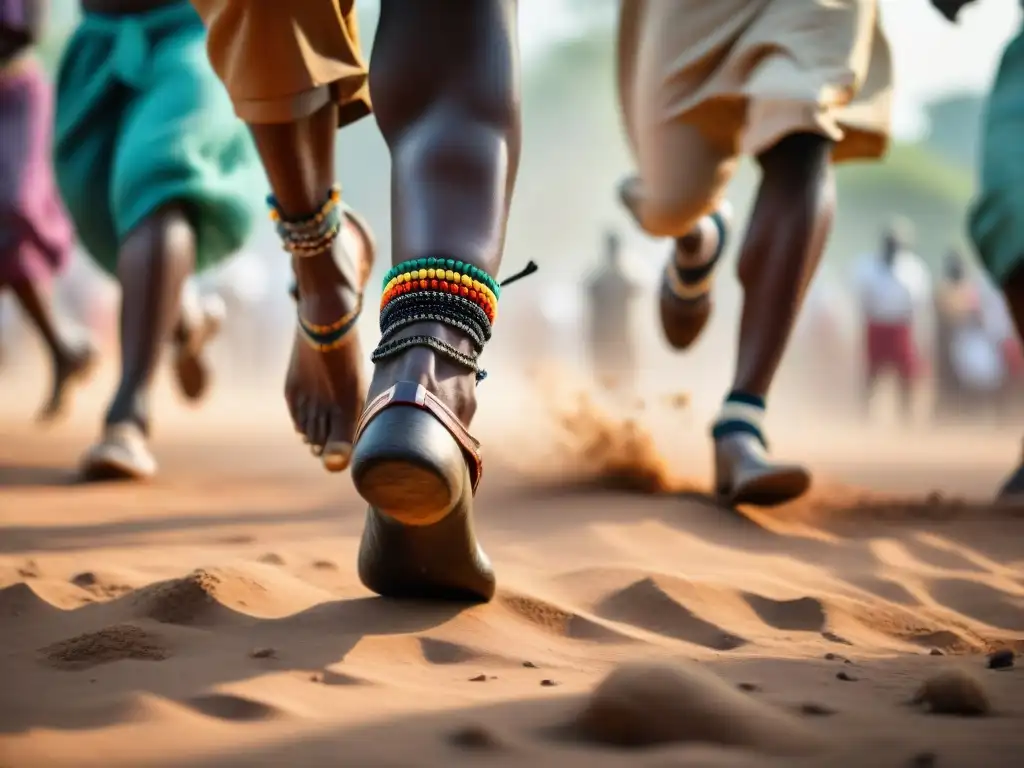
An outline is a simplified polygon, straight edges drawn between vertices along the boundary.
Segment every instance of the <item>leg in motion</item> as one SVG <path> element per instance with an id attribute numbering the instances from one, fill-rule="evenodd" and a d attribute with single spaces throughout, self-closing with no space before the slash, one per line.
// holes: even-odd
<path id="1" fill-rule="evenodd" d="M 481 469 L 478 446 L 467 430 L 476 409 L 477 357 L 491 334 L 500 288 L 495 279 L 500 265 L 508 210 L 519 158 L 520 128 L 515 0 L 463 0 L 427 5 L 414 0 L 384 0 L 371 65 L 370 82 L 376 117 L 393 159 L 393 269 L 386 275 L 381 317 L 382 342 L 373 355 L 376 365 L 355 448 L 352 471 L 357 489 L 370 505 L 360 556 L 360 577 L 371 590 L 389 596 L 489 600 L 495 587 L 493 571 L 472 530 L 472 504 Z"/>
<path id="2" fill-rule="evenodd" d="M 52 383 L 50 394 L 39 415 L 41 421 L 50 421 L 63 413 L 70 385 L 84 380 L 91 369 L 96 355 L 88 340 L 74 337 L 61 329 L 55 316 L 48 290 L 51 279 L 65 268 L 71 255 L 72 231 L 56 188 L 51 157 L 53 106 L 52 90 L 41 67 L 29 51 L 37 30 L 12 30 L 6 19 L 0 23 L 0 41 L 8 41 L 8 36 L 17 32 L 25 47 L 20 54 L 0 63 L 0 288 L 8 288 L 42 338 L 51 359 Z M 15 20 L 25 22 L 26 16 L 15 14 Z"/>
<path id="3" fill-rule="evenodd" d="M 738 149 L 733 126 L 743 117 L 731 108 L 718 109 L 715 131 L 707 131 L 692 121 L 676 117 L 664 91 L 666 69 L 675 66 L 681 41 L 665 34 L 665 25 L 673 20 L 677 11 L 666 6 L 651 8 L 649 3 L 637 0 L 621 3 L 617 41 L 618 92 L 620 107 L 638 170 L 619 185 L 618 200 L 648 235 L 673 239 L 659 292 L 659 310 L 664 337 L 674 349 L 687 349 L 698 340 L 711 315 L 713 278 L 732 228 L 732 209 L 722 195 L 735 168 Z M 677 33 L 686 33 L 677 20 L 673 27 Z"/>
<path id="4" fill-rule="evenodd" d="M 193 0 L 210 31 L 209 57 L 233 100 L 237 114 L 248 124 L 272 189 L 271 210 L 285 249 L 291 253 L 295 280 L 292 292 L 298 315 L 295 341 L 285 383 L 285 399 L 296 430 L 328 471 L 340 472 L 349 465 L 356 423 L 365 401 L 366 384 L 362 368 L 362 351 L 356 325 L 362 306 L 362 294 L 372 266 L 375 244 L 366 222 L 340 205 L 340 189 L 335 184 L 335 145 L 337 129 L 369 114 L 367 72 L 361 56 L 354 0 L 327 0 L 321 3 L 265 3 L 258 0 Z M 267 38 L 275 39 L 274 56 L 266 53 Z"/>
<path id="5" fill-rule="evenodd" d="M 251 137 L 237 118 L 206 57 L 205 29 L 190 3 L 179 0 L 156 8 L 133 6 L 119 14 L 85 15 L 66 52 L 59 86 L 56 153 L 59 179 L 83 243 L 100 266 L 118 279 L 122 293 L 120 320 L 121 366 L 119 383 L 107 410 L 101 439 L 85 454 L 82 470 L 87 479 L 145 479 L 156 473 L 156 462 L 148 444 L 152 421 L 149 402 L 154 373 L 166 345 L 174 345 L 179 384 L 187 397 L 202 396 L 207 381 L 201 351 L 220 323 L 216 312 L 188 298 L 183 289 L 190 275 L 219 263 L 240 249 L 251 232 L 259 206 L 261 171 Z M 149 44 L 145 48 L 111 43 L 111 36 L 136 39 L 140 25 Z M 127 84 L 120 73 L 139 70 L 139 77 Z"/>
<path id="6" fill-rule="evenodd" d="M 820 260 L 834 214 L 834 187 L 829 161 L 832 142 L 815 134 L 795 134 L 785 137 L 758 157 L 763 175 L 749 227 L 741 249 L 738 269 L 744 296 L 735 377 L 714 429 L 717 492 L 732 503 L 774 504 L 799 496 L 808 488 L 810 477 L 800 466 L 776 464 L 769 458 L 762 423 L 768 392 L 788 342 L 805 293 Z"/>
<path id="7" fill-rule="evenodd" d="M 805 291 L 824 248 L 832 213 L 831 160 L 878 157 L 886 146 L 892 68 L 874 0 L 857 0 L 843 4 L 801 3 L 799 8 L 784 0 L 750 4 L 742 0 L 653 2 L 634 0 L 622 4 L 619 45 L 619 88 L 622 111 L 641 180 L 627 182 L 619 193 L 639 224 L 649 233 L 676 238 L 675 249 L 662 293 L 662 322 L 671 343 L 682 348 L 695 341 L 709 314 L 708 282 L 728 230 L 719 200 L 740 154 L 758 158 L 763 181 L 740 255 L 739 274 L 745 295 L 734 383 L 713 428 L 716 459 L 716 489 L 730 503 L 775 504 L 800 495 L 810 484 L 803 468 L 776 464 L 768 458 L 762 424 L 765 399 L 788 340 Z M 858 90 L 851 95 L 848 82 L 835 82 L 837 72 L 857 72 Z"/>
<path id="8" fill-rule="evenodd" d="M 117 276 L 122 296 L 120 319 L 121 372 L 118 386 L 106 413 L 103 437 L 87 454 L 83 463 L 83 471 L 89 479 L 132 479 L 149 477 L 156 472 L 156 462 L 147 444 L 150 427 L 149 395 L 154 374 L 164 345 L 178 321 L 182 287 L 195 263 L 195 235 L 185 211 L 179 205 L 168 205 L 141 222 L 126 238 L 117 256 Z"/>
<path id="9" fill-rule="evenodd" d="M 40 334 L 51 357 L 52 383 L 50 394 L 38 415 L 40 421 L 49 422 L 61 416 L 65 411 L 67 404 L 67 395 L 71 386 L 84 381 L 91 372 L 96 361 L 96 351 L 87 339 L 75 339 L 59 328 L 50 298 L 42 286 L 35 280 L 25 279 L 11 282 L 7 285 L 32 324 Z"/>

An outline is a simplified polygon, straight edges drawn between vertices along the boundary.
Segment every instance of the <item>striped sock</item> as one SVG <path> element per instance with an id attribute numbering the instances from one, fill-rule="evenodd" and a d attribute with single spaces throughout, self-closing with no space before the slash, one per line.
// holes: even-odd
<path id="1" fill-rule="evenodd" d="M 712 428 L 712 437 L 717 440 L 729 435 L 742 433 L 753 435 L 767 449 L 767 443 L 762 426 L 765 414 L 765 401 L 762 397 L 739 391 L 733 391 L 726 397 Z"/>

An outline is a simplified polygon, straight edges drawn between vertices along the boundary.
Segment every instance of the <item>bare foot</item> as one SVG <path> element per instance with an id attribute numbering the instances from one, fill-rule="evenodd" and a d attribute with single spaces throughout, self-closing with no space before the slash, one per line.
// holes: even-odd
<path id="1" fill-rule="evenodd" d="M 195 305 L 186 311 L 183 307 L 182 318 L 174 338 L 174 369 L 177 382 L 185 398 L 194 402 L 201 400 L 208 390 L 210 381 L 210 369 L 204 353 L 208 343 L 214 339 L 221 329 L 226 313 L 226 308 L 222 299 L 215 295 L 197 297 Z"/>
<path id="2" fill-rule="evenodd" d="M 149 448 L 147 439 L 141 428 L 133 422 L 106 425 L 100 441 L 90 448 L 84 456 L 81 469 L 82 478 L 87 481 L 108 480 L 143 480 L 151 478 L 156 473 L 157 464 Z"/>
<path id="3" fill-rule="evenodd" d="M 66 412 L 69 392 L 74 386 L 85 382 L 94 370 L 98 355 L 93 345 L 87 341 L 70 347 L 56 356 L 53 365 L 53 384 L 50 398 L 38 414 L 37 420 L 42 423 L 51 423 Z"/>
<path id="4" fill-rule="evenodd" d="M 353 326 L 342 338 L 336 348 L 322 351 L 311 345 L 301 328 L 297 327 L 291 360 L 285 383 L 285 397 L 296 430 L 310 446 L 313 453 L 321 457 L 324 467 L 331 472 L 342 472 L 349 464 L 355 427 L 365 402 L 365 382 L 358 328 Z M 375 248 L 370 228 L 358 216 L 346 210 L 344 226 L 333 253 L 295 259 L 294 266 L 298 287 L 298 314 L 305 323 L 323 328 L 338 327 L 340 321 L 355 312 L 372 268 Z"/>

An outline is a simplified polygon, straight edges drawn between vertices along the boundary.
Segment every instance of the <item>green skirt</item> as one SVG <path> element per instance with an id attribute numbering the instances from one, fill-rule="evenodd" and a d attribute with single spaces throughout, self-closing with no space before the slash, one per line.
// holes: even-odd
<path id="1" fill-rule="evenodd" d="M 1005 49 L 986 108 L 981 138 L 980 189 L 969 215 L 970 235 L 980 259 L 996 283 L 1002 285 L 1015 269 L 1024 263 L 1024 28 Z"/>
<path id="2" fill-rule="evenodd" d="M 66 46 L 58 75 L 54 162 L 59 186 L 83 246 L 107 273 L 115 273 L 119 247 L 129 233 L 155 210 L 172 203 L 185 206 L 196 231 L 197 271 L 208 268 L 239 250 L 249 237 L 262 208 L 267 183 L 248 129 L 236 116 L 226 93 L 207 60 L 205 28 L 189 2 L 181 2 L 149 12 L 122 16 L 87 14 Z"/>

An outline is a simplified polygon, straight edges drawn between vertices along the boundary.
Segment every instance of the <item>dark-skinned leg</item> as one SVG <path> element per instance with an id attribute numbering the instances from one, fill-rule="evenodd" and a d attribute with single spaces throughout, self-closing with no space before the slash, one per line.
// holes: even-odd
<path id="1" fill-rule="evenodd" d="M 86 455 L 82 471 L 88 479 L 143 479 L 155 474 L 156 464 L 147 443 L 150 426 L 149 398 L 152 381 L 164 344 L 170 340 L 179 318 L 182 288 L 195 264 L 195 235 L 184 207 L 168 205 L 150 215 L 127 236 L 118 253 L 117 273 L 122 299 L 120 318 L 121 373 L 118 387 L 106 413 L 104 437 Z"/>
<path id="2" fill-rule="evenodd" d="M 1013 270 L 1002 286 L 1003 293 L 1006 299 L 1019 338 L 1024 338 L 1024 259 L 1020 259 L 1022 265 Z M 998 499 L 1005 501 L 1019 502 L 1024 496 L 1024 449 L 1022 452 L 1018 467 L 1005 482 L 998 494 Z"/>
<path id="3" fill-rule="evenodd" d="M 835 195 L 830 163 L 831 141 L 815 134 L 791 134 L 757 157 L 763 175 L 750 224 L 741 250 L 738 271 L 744 293 L 735 378 L 715 428 L 716 488 L 730 503 L 777 504 L 801 495 L 810 484 L 809 474 L 800 466 L 776 464 L 768 457 L 761 422 L 768 392 L 784 353 L 806 291 L 821 258 L 833 218 Z"/>
<path id="4" fill-rule="evenodd" d="M 306 342 L 301 332 L 297 332 L 285 384 L 285 398 L 296 429 L 317 456 L 322 454 L 325 468 L 339 472 L 348 466 L 356 420 L 363 407 L 366 386 L 363 375 L 361 347 L 355 327 L 348 334 L 344 345 L 330 351 L 319 351 Z M 282 215 L 293 220 L 307 219 L 318 211 L 333 185 L 338 114 L 336 104 L 331 103 L 309 117 L 285 124 L 249 124 Z M 363 232 L 349 218 L 332 251 L 292 259 L 297 286 L 299 314 L 308 322 L 323 326 L 332 324 L 355 309 L 371 269 L 373 253 L 368 231 Z"/>
<path id="5" fill-rule="evenodd" d="M 495 277 L 500 266 L 507 216 L 520 153 L 520 125 L 515 0 L 455 0 L 442 4 L 425 4 L 416 0 L 384 0 L 370 67 L 370 87 L 376 118 L 392 156 L 392 263 L 436 255 L 466 262 Z M 487 600 L 494 592 L 494 577 L 489 562 L 476 543 L 472 528 L 472 492 L 466 460 L 451 430 L 424 410 L 394 406 L 376 415 L 358 439 L 352 461 L 355 486 L 371 505 L 360 555 L 360 576 L 368 587 L 384 595 Z M 476 385 L 473 373 L 422 346 L 376 364 L 368 397 L 371 401 L 400 381 L 434 394 L 463 426 L 470 424 L 476 409 Z M 447 342 L 467 354 L 473 352 L 467 336 L 443 324 L 412 324 L 394 337 L 427 335 Z"/>
<path id="6" fill-rule="evenodd" d="M 58 328 L 50 299 L 36 282 L 29 280 L 12 281 L 8 286 L 24 311 L 41 336 L 51 357 L 52 371 L 52 384 L 50 396 L 38 415 L 39 421 L 50 421 L 58 417 L 64 412 L 69 385 L 84 381 L 92 370 L 96 357 L 95 349 L 87 340 L 73 341 L 66 337 Z"/>

